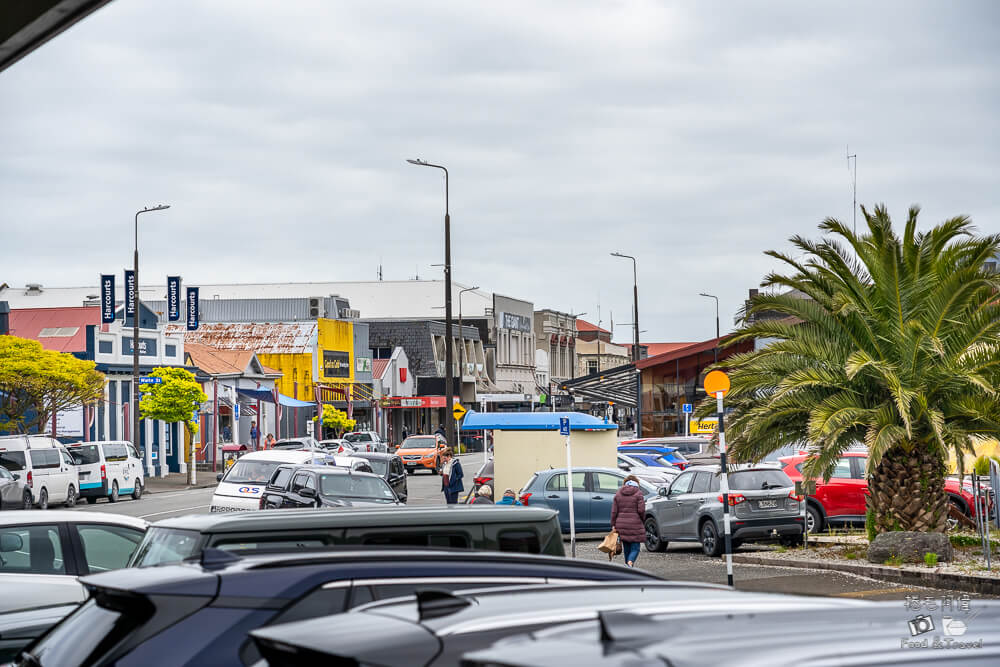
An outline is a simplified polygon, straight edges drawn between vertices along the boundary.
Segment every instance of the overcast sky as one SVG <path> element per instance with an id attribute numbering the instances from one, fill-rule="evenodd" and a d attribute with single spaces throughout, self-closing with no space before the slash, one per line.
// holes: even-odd
<path id="1" fill-rule="evenodd" d="M 0 283 L 97 286 L 99 272 L 118 272 L 131 263 L 133 214 L 142 205 L 169 202 L 171 210 L 141 217 L 142 284 L 179 272 L 187 283 L 374 279 L 381 261 L 385 279 L 439 278 L 443 251 L 443 183 L 439 172 L 406 164 L 407 156 L 445 164 L 451 171 L 453 279 L 559 310 L 587 311 L 586 320 L 615 321 L 616 339 L 631 339 L 632 265 L 607 254 L 616 250 L 637 256 L 643 341 L 702 340 L 714 334 L 714 304 L 697 293 L 719 294 L 724 331 L 748 292 L 774 264 L 761 254 L 796 233 L 812 236 L 824 216 L 851 220 L 851 179 L 845 148 L 857 153 L 858 202 L 885 202 L 900 222 L 909 203 L 922 204 L 924 225 L 964 212 L 986 232 L 1000 229 L 997 176 L 1000 171 L 1000 4 L 989 2 L 568 2 L 364 1 L 355 2 L 116 0 L 0 74 Z"/>

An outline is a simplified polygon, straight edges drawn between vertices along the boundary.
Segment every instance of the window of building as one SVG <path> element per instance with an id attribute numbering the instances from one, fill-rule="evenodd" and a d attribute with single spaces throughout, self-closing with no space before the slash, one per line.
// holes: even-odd
<path id="1" fill-rule="evenodd" d="M 176 345 L 165 345 L 165 350 L 164 354 L 168 357 L 177 357 L 177 352 Z"/>
<path id="2" fill-rule="evenodd" d="M 597 360 L 587 360 L 587 366 L 588 374 L 598 373 L 598 364 Z"/>
<path id="3" fill-rule="evenodd" d="M 98 352 L 102 354 L 113 354 L 113 341 L 107 340 L 99 340 L 98 343 Z"/>

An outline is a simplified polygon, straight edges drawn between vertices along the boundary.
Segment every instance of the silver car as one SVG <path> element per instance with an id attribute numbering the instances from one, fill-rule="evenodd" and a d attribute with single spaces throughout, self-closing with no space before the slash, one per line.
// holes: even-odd
<path id="1" fill-rule="evenodd" d="M 677 477 L 680 472 L 679 468 L 656 466 L 646 466 L 640 461 L 625 454 L 618 453 L 617 458 L 617 464 L 619 469 L 627 473 L 633 474 L 640 479 L 648 482 L 654 486 L 658 487 L 669 486 L 672 481 Z"/>
<path id="2" fill-rule="evenodd" d="M 664 551 L 670 541 L 685 542 L 700 542 L 704 553 L 709 556 L 718 556 L 724 549 L 722 496 L 720 490 L 720 465 L 704 465 L 690 467 L 677 477 L 668 488 L 660 488 L 659 497 L 646 503 L 646 546 L 648 551 Z M 733 549 L 746 541 L 780 539 L 785 545 L 800 541 L 804 524 L 801 512 L 801 497 L 795 495 L 794 483 L 784 472 L 772 466 L 764 464 L 756 466 L 737 466 L 728 472 L 730 512 Z"/>

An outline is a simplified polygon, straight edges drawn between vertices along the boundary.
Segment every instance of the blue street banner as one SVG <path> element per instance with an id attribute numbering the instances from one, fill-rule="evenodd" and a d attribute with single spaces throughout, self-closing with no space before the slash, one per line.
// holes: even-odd
<path id="1" fill-rule="evenodd" d="M 199 287 L 188 287 L 186 291 L 187 326 L 187 330 L 193 331 L 198 329 L 199 321 Z"/>
<path id="2" fill-rule="evenodd" d="M 135 314 L 134 309 L 135 303 L 136 289 L 134 271 L 126 269 L 124 272 L 125 276 L 125 312 L 126 316 L 132 316 Z"/>
<path id="3" fill-rule="evenodd" d="M 101 319 L 102 323 L 112 323 L 115 319 L 115 274 L 102 274 L 100 279 L 101 285 Z"/>
<path id="4" fill-rule="evenodd" d="M 167 301 L 168 321 L 179 321 L 181 318 L 181 276 L 167 276 Z"/>

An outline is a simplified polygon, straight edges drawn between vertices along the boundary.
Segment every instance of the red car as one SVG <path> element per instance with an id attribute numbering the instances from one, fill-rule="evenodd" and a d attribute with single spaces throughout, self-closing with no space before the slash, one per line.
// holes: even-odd
<path id="1" fill-rule="evenodd" d="M 819 478 L 816 482 L 816 494 L 808 496 L 806 524 L 809 533 L 821 531 L 829 524 L 865 523 L 867 484 L 865 476 L 867 452 L 846 452 L 838 461 L 828 483 Z M 976 516 L 971 485 L 967 482 L 963 487 L 956 478 L 945 478 L 945 489 L 952 504 L 969 517 Z M 801 469 L 808 456 L 802 454 L 779 458 L 783 471 L 794 481 L 802 480 Z"/>

